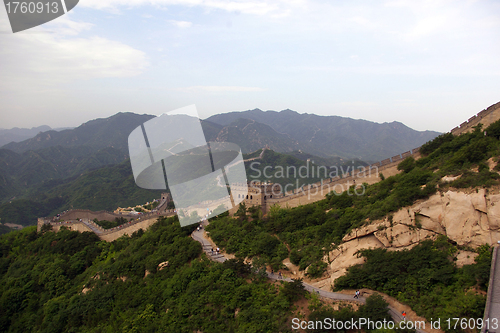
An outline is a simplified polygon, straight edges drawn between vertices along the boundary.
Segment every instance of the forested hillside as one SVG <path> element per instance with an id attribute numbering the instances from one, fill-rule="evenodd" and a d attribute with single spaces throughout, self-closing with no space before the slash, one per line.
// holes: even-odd
<path id="1" fill-rule="evenodd" d="M 40 153 L 29 152 L 21 154 L 14 153 L 7 150 L 0 150 L 0 159 L 2 152 L 14 155 L 10 159 L 18 158 L 22 161 L 29 160 L 37 161 L 32 167 L 19 161 L 19 167 L 9 166 L 11 174 L 19 174 L 3 189 L 7 192 L 20 187 L 19 180 L 45 176 L 37 181 L 31 186 L 27 186 L 24 192 L 18 191 L 15 199 L 0 204 L 0 221 L 4 223 L 12 223 L 26 225 L 34 225 L 37 218 L 56 214 L 64 210 L 75 208 L 95 210 L 113 210 L 119 207 L 125 207 L 143 203 L 159 198 L 161 190 L 147 190 L 139 188 L 134 181 L 129 159 L 124 159 L 120 164 L 113 164 L 126 157 L 117 150 L 112 148 L 106 148 L 88 156 L 81 152 L 89 151 L 83 146 L 73 149 L 53 146 L 42 151 L 54 151 L 74 157 L 61 159 L 68 162 L 48 162 L 50 154 L 43 160 Z M 313 156 L 309 154 L 294 153 L 297 157 L 266 150 L 261 159 L 253 160 L 245 163 L 248 181 L 257 180 L 277 182 L 284 185 L 290 183 L 296 186 L 297 182 L 293 174 L 275 177 L 278 166 L 284 168 L 291 167 L 297 170 L 301 167 L 307 167 L 311 170 L 319 165 L 325 165 L 328 169 L 334 165 L 348 172 L 355 166 L 367 164 L 361 161 L 352 161 L 335 158 L 326 159 Z M 315 176 L 309 171 L 309 177 L 297 178 L 299 186 L 319 181 L 320 177 Z M 244 155 L 244 159 L 250 159 L 261 156 L 261 149 L 251 154 Z M 265 177 L 263 171 L 268 166 L 271 178 Z M 94 169 L 92 166 L 109 162 L 109 165 Z M 46 166 L 50 172 L 44 173 L 39 171 L 42 166 Z M 312 162 L 305 161 L 308 157 Z"/>
<path id="2" fill-rule="evenodd" d="M 292 110 L 274 111 L 264 111 L 256 109 L 247 111 L 218 114 L 210 117 L 206 120 L 225 127 L 219 136 L 243 140 L 247 144 L 251 143 L 257 139 L 270 141 L 270 147 L 274 150 L 281 152 L 289 152 L 299 150 L 322 157 L 337 156 L 345 158 L 357 158 L 367 161 L 378 161 L 415 148 L 436 137 L 439 133 L 431 131 L 416 131 L 398 122 L 384 123 L 380 124 L 369 121 L 336 116 L 323 116 L 307 113 L 300 114 Z M 273 130 L 274 134 L 262 135 L 264 128 Z"/>
<path id="3" fill-rule="evenodd" d="M 25 152 L 31 150 L 35 151 L 39 149 L 59 146 L 68 147 L 86 146 L 91 148 L 96 151 L 104 148 L 111 147 L 118 149 L 125 153 L 128 153 L 128 145 L 127 140 L 131 131 L 146 121 L 154 117 L 153 115 L 140 115 L 128 112 L 124 113 L 120 112 L 110 117 L 91 120 L 73 129 L 58 131 L 51 130 L 43 132 L 30 139 L 20 142 L 13 142 L 5 145 L 1 148 L 10 150 L 19 153 Z"/>
<path id="4" fill-rule="evenodd" d="M 342 238 L 354 228 L 360 227 L 412 204 L 417 200 L 427 198 L 432 194 L 450 189 L 489 187 L 499 184 L 500 120 L 484 130 L 478 127 L 472 132 L 457 136 L 445 133 L 421 147 L 423 157 L 417 160 L 410 157 L 401 162 L 397 168 L 402 172 L 372 185 L 365 185 L 364 195 L 349 195 L 346 191 L 341 195 L 330 194 L 322 201 L 291 209 L 272 207 L 265 220 L 255 207 L 240 206 L 236 220 L 225 217 L 216 218 L 207 228 L 213 240 L 238 258 L 251 258 L 255 265 L 270 265 L 275 269 L 283 268 L 283 260 L 287 258 L 312 278 L 322 277 L 328 264 L 323 260 L 325 255 L 342 243 Z M 489 247 L 476 249 L 480 254 L 474 265 L 458 270 L 453 261 L 454 255 L 458 249 L 453 243 L 443 239 L 436 243 L 423 244 L 395 258 L 383 253 L 367 251 L 360 253 L 368 258 L 365 268 L 353 269 L 348 276 L 338 281 L 341 287 L 355 288 L 368 287 L 393 295 L 403 302 L 411 302 L 416 308 L 418 314 L 428 317 L 434 307 L 440 306 L 445 309 L 439 315 L 476 317 L 484 307 L 486 286 L 491 255 Z M 446 175 L 460 176 L 451 182 L 446 182 L 441 179 Z M 368 272 L 377 271 L 384 272 L 384 281 Z M 411 265 L 407 262 L 421 256 L 427 264 L 418 259 L 419 265 Z M 405 293 L 397 287 L 405 286 Z M 420 279 L 427 281 L 423 286 Z"/>
<path id="5" fill-rule="evenodd" d="M 345 306 L 338 310 L 306 293 L 300 281 L 276 283 L 269 283 L 262 273 L 237 260 L 228 260 L 222 264 L 208 260 L 202 253 L 201 245 L 188 237 L 193 227 L 180 228 L 176 217 L 161 220 L 145 232 L 139 231 L 131 237 L 123 237 L 111 243 L 101 241 L 92 233 L 81 233 L 64 230 L 57 233 L 45 231 L 39 233 L 32 227 L 0 237 L 0 332 L 192 332 L 200 331 L 208 333 L 233 332 L 291 332 L 291 319 L 307 312 L 312 320 L 335 316 L 346 320 L 359 317 L 369 317 L 375 320 L 389 319 L 386 302 L 376 295 L 357 311 Z M 310 299 L 309 306 L 296 307 L 296 302 L 305 300 L 305 295 Z"/>
<path id="6" fill-rule="evenodd" d="M 0 147 L 11 142 L 19 142 L 33 137 L 37 135 L 38 133 L 46 131 L 51 130 L 50 126 L 44 125 L 36 127 L 30 128 L 20 128 L 4 129 L 0 128 Z"/>
<path id="7" fill-rule="evenodd" d="M 80 146 L 71 148 L 59 146 L 40 149 L 36 151 L 29 151 L 19 154 L 6 149 L 0 149 L 0 176 L 2 181 L 0 181 L 0 202 L 4 202 L 17 198 L 25 198 L 37 196 L 38 192 L 45 191 L 44 187 L 51 183 L 64 182 L 65 180 L 102 167 L 121 163 L 127 158 L 127 154 L 117 149 L 109 147 L 97 150 L 87 146 Z"/>
<path id="8" fill-rule="evenodd" d="M 229 253 L 234 253 L 237 259 L 221 264 L 204 259 L 200 245 L 188 237 L 193 227 L 180 228 L 176 218 L 163 219 L 148 230 L 108 243 L 99 241 L 94 234 L 63 231 L 55 234 L 47 230 L 37 234 L 34 227 L 0 236 L 0 248 L 2 256 L 0 263 L 1 285 L 0 310 L 1 330 L 10 332 L 27 331 L 53 332 L 74 331 L 101 331 L 148 332 L 165 330 L 175 332 L 204 331 L 264 332 L 290 331 L 292 317 L 298 315 L 294 302 L 303 298 L 300 283 L 276 285 L 267 283 L 262 273 L 266 267 L 284 270 L 283 260 L 287 258 L 305 272 L 308 278 L 322 277 L 325 271 L 324 255 L 340 243 L 349 230 L 385 216 L 433 193 L 449 188 L 486 187 L 498 184 L 496 159 L 500 152 L 500 121 L 486 129 L 486 136 L 480 127 L 473 132 L 456 137 L 450 134 L 442 135 L 422 147 L 423 157 L 415 161 L 410 157 L 398 165 L 401 173 L 366 187 L 364 195 L 330 195 L 323 201 L 291 209 L 273 207 L 265 219 L 257 208 L 242 205 L 234 219 L 225 214 L 212 219 L 207 229 L 212 239 Z M 398 253 L 370 249 L 359 253 L 367 259 L 364 265 L 352 267 L 345 276 L 336 281 L 336 288 L 371 288 L 388 294 L 409 305 L 421 316 L 477 318 L 483 312 L 492 250 L 487 246 L 477 247 L 475 263 L 458 268 L 454 262 L 455 255 L 461 248 L 444 237 Z M 337 311 L 309 296 L 309 319 L 329 317 L 348 318 L 387 311 L 383 302 L 375 300 L 377 312 L 361 306 L 358 313 L 347 307 Z M 446 183 L 441 180 L 444 175 L 461 175 L 454 182 Z M 245 258 L 252 260 L 252 268 L 242 263 Z"/>
<path id="9" fill-rule="evenodd" d="M 35 225 L 37 218 L 53 215 L 65 210 L 75 208 L 95 210 L 113 210 L 119 207 L 133 206 L 160 198 L 161 191 L 155 191 L 142 189 L 135 185 L 129 160 L 128 159 L 117 165 L 102 168 L 64 179 L 47 181 L 34 188 L 31 195 L 24 199 L 13 200 L 0 205 L 0 218 L 3 223 L 13 223 L 25 225 Z"/>
<path id="10" fill-rule="evenodd" d="M 261 158 L 252 159 L 261 156 L 262 149 L 253 153 L 244 155 L 244 159 L 248 160 L 245 164 L 246 173 L 248 181 L 259 181 L 276 183 L 281 184 L 284 188 L 287 184 L 291 184 L 290 189 L 294 189 L 304 185 L 318 182 L 322 179 L 330 178 L 330 173 L 338 170 L 338 175 L 343 177 L 342 172 L 346 175 L 360 166 L 367 166 L 367 163 L 356 159 L 351 160 L 347 160 L 339 158 L 324 158 L 296 151 L 285 154 L 280 153 L 267 149 L 263 153 Z M 319 173 L 318 170 L 319 166 L 324 166 Z"/>

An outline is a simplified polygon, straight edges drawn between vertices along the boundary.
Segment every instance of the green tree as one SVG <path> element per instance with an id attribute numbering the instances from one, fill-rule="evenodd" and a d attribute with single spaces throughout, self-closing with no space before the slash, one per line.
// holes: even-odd
<path id="1" fill-rule="evenodd" d="M 369 318 L 373 321 L 391 320 L 391 315 L 390 317 L 389 312 L 388 304 L 380 294 L 376 293 L 370 295 L 366 300 L 366 304 L 361 306 L 358 311 L 359 316 L 363 318 Z"/>
<path id="2" fill-rule="evenodd" d="M 288 282 L 284 281 L 282 282 L 283 284 L 281 291 L 281 292 L 285 297 L 288 301 L 292 303 L 298 300 L 302 297 L 307 293 L 303 284 L 303 280 L 301 279 L 292 279 L 292 282 Z"/>
<path id="3" fill-rule="evenodd" d="M 415 159 L 411 156 L 409 156 L 400 163 L 398 164 L 397 169 L 397 170 L 401 170 L 405 173 L 407 173 L 411 171 L 415 166 Z"/>
<path id="4" fill-rule="evenodd" d="M 239 205 L 239 207 L 235 215 L 241 220 L 247 220 L 247 208 L 245 202 L 241 202 Z"/>

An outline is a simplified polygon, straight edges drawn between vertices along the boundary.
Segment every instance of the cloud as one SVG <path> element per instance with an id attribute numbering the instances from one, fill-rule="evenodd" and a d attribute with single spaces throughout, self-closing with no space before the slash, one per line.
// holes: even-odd
<path id="1" fill-rule="evenodd" d="M 188 87 L 184 87 L 175 89 L 178 91 L 187 92 L 208 92 L 212 93 L 225 92 L 257 92 L 264 91 L 264 89 L 259 87 L 254 87 L 234 86 L 192 86 Z"/>
<path id="2" fill-rule="evenodd" d="M 168 22 L 175 26 L 179 28 L 188 28 L 192 26 L 192 22 L 186 21 L 169 20 Z"/>
<path id="3" fill-rule="evenodd" d="M 418 38 L 440 31 L 447 25 L 448 21 L 446 17 L 441 15 L 434 16 L 430 16 L 424 17 L 418 21 L 409 34 L 410 37 Z"/>
<path id="4" fill-rule="evenodd" d="M 82 32 L 90 30 L 94 25 L 90 23 L 85 22 L 81 22 L 71 21 L 70 17 L 73 13 L 64 15 L 52 21 L 46 25 L 38 29 L 52 30 L 56 32 L 60 35 L 68 36 L 72 36 L 77 35 Z"/>
<path id="5" fill-rule="evenodd" d="M 51 85 L 95 78 L 126 77 L 137 75 L 143 72 L 148 66 L 148 61 L 145 53 L 123 43 L 96 36 L 85 38 L 78 38 L 77 35 L 82 31 L 91 29 L 92 25 L 88 23 L 73 21 L 65 15 L 42 27 L 34 28 L 27 31 L 14 34 L 1 34 L 0 63 L 2 63 L 2 70 L 0 74 L 0 89 L 19 91 L 27 89 L 48 89 Z M 0 29 L 4 30 L 9 29 L 6 17 L 2 18 L 5 12 L 0 11 Z"/>
<path id="6" fill-rule="evenodd" d="M 357 25 L 369 28 L 372 28 L 373 26 L 372 22 L 366 18 L 362 16 L 357 15 L 348 19 L 349 22 L 350 21 L 357 24 Z"/>
<path id="7" fill-rule="evenodd" d="M 181 5 L 190 7 L 199 6 L 211 9 L 217 9 L 232 12 L 238 12 L 246 14 L 264 15 L 269 14 L 283 15 L 289 12 L 287 1 L 273 1 L 273 2 L 258 0 L 251 1 L 237 0 L 83 0 L 78 4 L 81 6 L 102 10 L 115 10 L 119 7 L 130 7 L 146 5 L 160 6 L 177 5 Z"/>

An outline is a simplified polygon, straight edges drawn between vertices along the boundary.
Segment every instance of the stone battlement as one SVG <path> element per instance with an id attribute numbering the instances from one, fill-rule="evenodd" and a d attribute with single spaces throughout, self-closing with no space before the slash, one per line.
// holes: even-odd
<path id="1" fill-rule="evenodd" d="M 481 123 L 483 125 L 483 129 L 490 125 L 494 122 L 500 119 L 500 112 L 498 112 L 500 108 L 500 102 L 492 105 L 478 113 L 478 114 L 473 116 L 466 121 L 451 130 L 450 132 L 455 135 L 458 135 L 472 131 L 474 126 L 476 126 Z"/>
<path id="2" fill-rule="evenodd" d="M 108 229 L 104 229 L 93 221 L 94 216 L 102 216 L 100 212 L 94 212 L 86 210 L 72 210 L 67 213 L 81 214 L 83 212 L 87 212 L 89 217 L 82 217 L 77 219 L 65 220 L 60 218 L 56 220 L 44 218 L 38 218 L 37 229 L 40 232 L 45 225 L 50 225 L 53 231 L 59 231 L 61 227 L 64 227 L 74 231 L 85 232 L 93 232 L 103 240 L 112 241 L 126 234 L 131 235 L 140 229 L 146 230 L 150 225 L 155 224 L 158 217 L 163 216 L 174 216 L 176 213 L 172 210 L 165 210 L 161 212 L 157 211 L 152 213 L 136 215 L 114 214 L 123 217 L 132 217 L 129 221 L 119 226 Z"/>

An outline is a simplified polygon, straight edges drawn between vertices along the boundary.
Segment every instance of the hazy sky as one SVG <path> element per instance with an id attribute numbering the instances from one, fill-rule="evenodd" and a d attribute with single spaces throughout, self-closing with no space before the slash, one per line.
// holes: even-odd
<path id="1" fill-rule="evenodd" d="M 39 27 L 12 34 L 4 6 L 0 4 L 0 128 L 29 127 L 46 124 L 52 127 L 75 126 L 90 119 L 106 117 L 119 112 L 158 114 L 195 103 L 202 118 L 218 113 L 251 109 L 274 110 L 291 109 L 301 113 L 344 116 L 380 122 L 400 121 L 415 129 L 447 131 L 488 106 L 500 101 L 500 1 L 327 1 L 305 0 L 268 1 L 208 0 L 80 0 L 79 4 L 68 14 Z"/>

